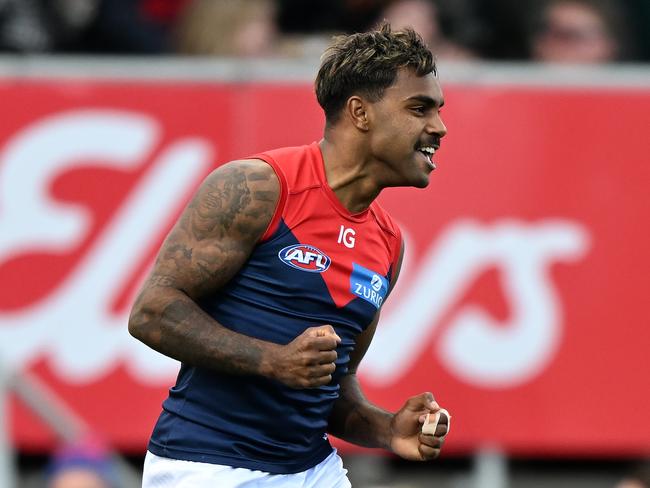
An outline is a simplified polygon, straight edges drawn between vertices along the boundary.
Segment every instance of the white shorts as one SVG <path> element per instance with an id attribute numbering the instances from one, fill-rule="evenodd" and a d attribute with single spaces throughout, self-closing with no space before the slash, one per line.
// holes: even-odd
<path id="1" fill-rule="evenodd" d="M 164 458 L 147 451 L 144 464 L 142 488 L 256 488 L 279 487 L 286 488 L 352 488 L 347 476 L 347 470 L 343 468 L 342 461 L 335 450 L 327 458 L 317 465 L 305 471 L 291 474 L 275 474 L 243 468 L 238 468 L 222 465 Z"/>

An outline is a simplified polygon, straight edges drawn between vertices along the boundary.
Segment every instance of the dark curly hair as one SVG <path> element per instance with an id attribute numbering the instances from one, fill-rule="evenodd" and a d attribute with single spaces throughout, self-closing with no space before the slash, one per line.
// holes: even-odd
<path id="1" fill-rule="evenodd" d="M 374 102 L 380 100 L 386 89 L 395 83 L 399 68 L 411 68 L 419 77 L 432 73 L 437 74 L 435 59 L 419 34 L 408 28 L 398 31 L 392 31 L 389 22 L 383 22 L 373 31 L 335 37 L 333 44 L 324 52 L 315 82 L 315 89 L 318 102 L 324 111 L 328 125 L 336 122 L 348 98 L 354 94 L 359 94 Z"/>

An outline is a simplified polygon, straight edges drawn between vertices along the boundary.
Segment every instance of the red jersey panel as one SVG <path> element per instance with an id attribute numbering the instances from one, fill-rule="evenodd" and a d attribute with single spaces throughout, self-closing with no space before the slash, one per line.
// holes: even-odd
<path id="1" fill-rule="evenodd" d="M 355 264 L 384 277 L 388 277 L 390 269 L 396 265 L 399 255 L 401 244 L 399 229 L 376 201 L 362 213 L 351 214 L 340 202 L 327 183 L 322 155 L 318 143 L 307 146 L 279 149 L 256 156 L 270 163 L 286 185 L 286 201 L 282 202 L 278 212 L 283 222 L 300 243 L 314 246 L 325 253 L 331 260 L 330 267 L 321 274 L 336 306 L 342 307 L 363 294 L 350 285 L 350 278 Z M 380 306 L 385 295 L 378 297 L 369 295 Z M 274 232 L 271 227 L 263 239 Z"/>

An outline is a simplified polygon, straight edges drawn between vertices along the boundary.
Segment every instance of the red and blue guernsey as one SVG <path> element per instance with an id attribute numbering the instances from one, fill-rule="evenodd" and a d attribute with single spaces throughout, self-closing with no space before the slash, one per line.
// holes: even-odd
<path id="1" fill-rule="evenodd" d="M 246 263 L 228 285 L 199 304 L 209 314 L 226 327 L 243 334 L 279 344 L 287 344 L 309 327 L 331 324 L 342 340 L 337 349 L 336 371 L 330 384 L 314 389 L 294 389 L 261 376 L 236 376 L 182 364 L 175 387 L 170 389 L 148 447 L 154 454 L 170 458 L 213 463 L 283 474 L 309 469 L 327 457 L 332 450 L 326 435 L 328 417 L 339 392 L 339 379 L 345 374 L 355 339 L 371 322 L 387 296 L 390 278 L 398 261 L 401 244 L 400 231 L 376 201 L 362 213 L 352 214 L 341 204 L 327 182 L 319 144 L 305 146 L 279 149 L 253 156 L 272 165 L 281 183 L 281 197 L 271 224 Z"/>

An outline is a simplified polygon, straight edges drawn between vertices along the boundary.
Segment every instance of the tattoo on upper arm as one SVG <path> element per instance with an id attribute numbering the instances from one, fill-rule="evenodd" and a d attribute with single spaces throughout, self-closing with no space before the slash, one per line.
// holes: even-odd
<path id="1" fill-rule="evenodd" d="M 235 168 L 225 170 L 224 178 L 208 178 L 198 197 L 190 205 L 191 212 L 189 225 L 193 236 L 199 241 L 207 237 L 211 237 L 215 231 L 222 233 L 230 229 L 235 219 L 252 201 L 251 194 L 244 169 L 235 167 Z"/>
<path id="2" fill-rule="evenodd" d="M 218 324 L 196 304 L 199 299 L 217 290 L 228 282 L 244 264 L 271 221 L 280 193 L 280 184 L 271 167 L 258 161 L 241 161 L 219 168 L 205 179 L 199 190 L 166 239 L 158 255 L 154 268 L 136 301 L 128 328 L 144 342 L 162 353 L 188 363 L 207 366 L 231 373 L 248 373 L 258 371 L 263 351 L 259 344 L 224 328 L 215 328 Z"/>
<path id="3" fill-rule="evenodd" d="M 165 287 L 172 286 L 174 282 L 172 278 L 166 275 L 154 274 L 148 279 L 148 284 L 151 286 L 160 286 Z"/>
<path id="4" fill-rule="evenodd" d="M 192 249 L 189 248 L 180 243 L 175 243 L 177 244 L 170 245 L 168 249 L 166 254 L 168 258 L 174 261 L 177 265 L 181 265 L 188 261 L 191 261 L 192 257 Z"/>
<path id="5" fill-rule="evenodd" d="M 258 162 L 240 161 L 221 167 L 208 176 L 170 234 L 162 248 L 153 274 L 147 284 L 155 286 L 176 286 L 192 296 L 200 295 L 209 290 L 223 286 L 240 268 L 267 227 L 273 215 L 279 196 L 279 184 L 272 167 Z"/>

